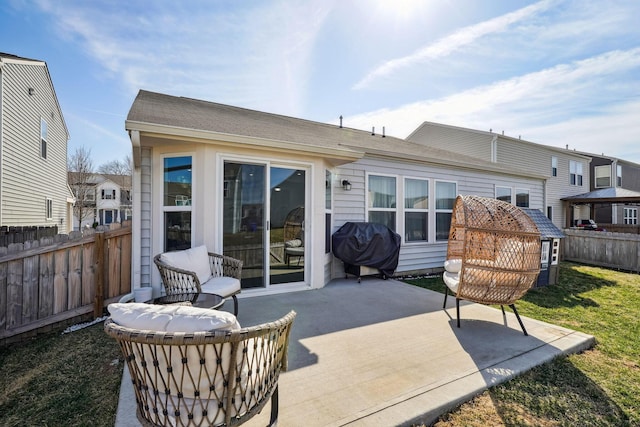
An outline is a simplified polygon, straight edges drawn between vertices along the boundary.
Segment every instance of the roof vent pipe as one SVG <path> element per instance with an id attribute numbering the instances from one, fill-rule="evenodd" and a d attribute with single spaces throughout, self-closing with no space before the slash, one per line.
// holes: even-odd
<path id="1" fill-rule="evenodd" d="M 384 139 L 385 135 L 385 128 L 383 125 L 382 132 L 382 136 Z"/>
<path id="2" fill-rule="evenodd" d="M 375 135 L 375 127 L 372 127 L 372 133 L 371 134 L 372 136 Z"/>
<path id="3" fill-rule="evenodd" d="M 342 120 L 343 122 L 343 117 L 341 114 L 339 118 L 340 122 L 340 126 L 338 127 L 342 128 L 343 127 Z"/>

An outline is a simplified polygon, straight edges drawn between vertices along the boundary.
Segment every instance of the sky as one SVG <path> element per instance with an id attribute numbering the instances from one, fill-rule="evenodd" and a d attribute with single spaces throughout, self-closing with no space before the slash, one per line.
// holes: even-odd
<path id="1" fill-rule="evenodd" d="M 169 0 L 86 1 L 82 0 L 7 0 L 0 2 L 0 52 L 46 61 L 70 135 L 68 154 L 83 146 L 91 151 L 94 166 L 125 158 L 132 151 L 124 121 L 139 89 L 199 99 L 338 125 L 341 115 L 345 127 L 380 131 L 384 125 L 386 134 L 404 138 L 425 121 L 499 133 L 537 143 L 605 155 L 640 163 L 640 1 L 636 0 L 280 0 Z"/>

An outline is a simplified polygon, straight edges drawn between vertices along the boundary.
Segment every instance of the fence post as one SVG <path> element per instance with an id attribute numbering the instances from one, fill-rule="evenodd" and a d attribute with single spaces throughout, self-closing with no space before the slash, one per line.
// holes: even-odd
<path id="1" fill-rule="evenodd" d="M 98 232 L 95 234 L 96 272 L 95 276 L 96 282 L 95 298 L 94 307 L 94 318 L 102 317 L 104 301 L 104 281 L 105 269 L 104 248 L 105 232 Z"/>

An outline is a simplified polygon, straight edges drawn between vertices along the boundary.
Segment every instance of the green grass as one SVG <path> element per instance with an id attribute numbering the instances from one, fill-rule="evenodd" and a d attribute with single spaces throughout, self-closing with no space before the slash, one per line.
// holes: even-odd
<path id="1" fill-rule="evenodd" d="M 510 425 L 553 426 L 640 426 L 640 275 L 569 263 L 561 263 L 559 284 L 532 290 L 517 303 L 518 312 L 522 315 L 590 334 L 596 337 L 597 343 L 595 348 L 582 353 L 558 358 L 502 385 L 493 388 L 453 412 L 442 417 L 436 426 Z M 406 281 L 422 287 L 444 293 L 444 286 L 441 277 Z"/>
<path id="2" fill-rule="evenodd" d="M 12 426 L 110 426 L 114 425 L 123 365 L 122 357 L 116 342 L 105 334 L 102 322 L 84 329 L 63 335 L 59 331 L 38 336 L 28 341 L 8 345 L 0 349 L 0 426 Z"/>
<path id="3" fill-rule="evenodd" d="M 530 291 L 517 305 L 521 315 L 556 324 L 594 335 L 598 346 L 583 353 L 560 358 L 532 370 L 504 384 L 494 387 L 443 417 L 435 425 L 439 427 L 446 426 L 640 426 L 640 275 L 568 263 L 562 263 L 559 284 Z M 103 332 L 103 323 L 68 334 L 51 333 L 17 344 L 13 344 L 0 348 L 0 426 L 114 426 L 123 364 L 122 357 L 115 341 Z M 440 278 L 407 281 L 442 293 L 445 287 Z"/>

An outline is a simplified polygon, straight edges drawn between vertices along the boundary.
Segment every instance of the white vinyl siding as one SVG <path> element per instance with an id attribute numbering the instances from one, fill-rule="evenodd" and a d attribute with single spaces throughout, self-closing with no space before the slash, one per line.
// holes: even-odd
<path id="1" fill-rule="evenodd" d="M 67 198 L 70 194 L 67 185 L 67 132 L 46 67 L 37 61 L 32 64 L 4 62 L 0 71 L 2 80 L 2 154 L 0 193 L 2 197 L 1 212 L 2 225 L 19 226 L 35 225 L 42 226 L 63 225 L 67 218 Z M 48 197 L 52 199 L 51 218 L 46 218 L 46 211 L 42 208 L 43 200 Z M 46 122 L 46 159 L 42 157 L 42 122 Z M 29 95 L 28 88 L 34 88 L 34 95 Z"/>

